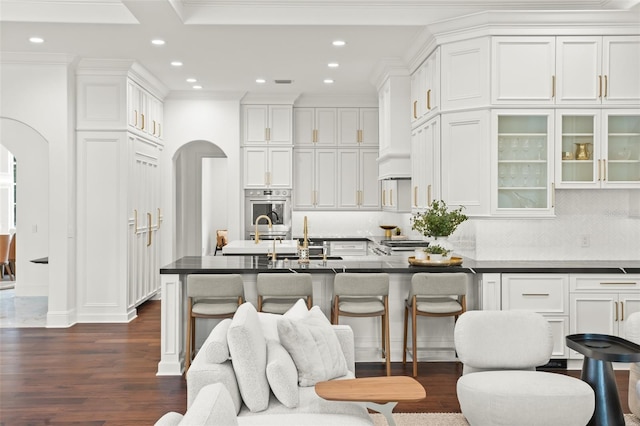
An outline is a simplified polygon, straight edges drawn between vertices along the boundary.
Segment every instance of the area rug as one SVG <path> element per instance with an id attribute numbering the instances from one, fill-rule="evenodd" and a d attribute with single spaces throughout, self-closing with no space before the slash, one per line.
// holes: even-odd
<path id="1" fill-rule="evenodd" d="M 469 426 L 469 424 L 461 413 L 394 413 L 393 416 L 397 426 Z M 370 414 L 374 422 L 374 426 L 387 426 L 386 420 L 382 414 L 375 413 Z M 632 414 L 625 414 L 625 426 L 640 426 L 640 420 Z"/>

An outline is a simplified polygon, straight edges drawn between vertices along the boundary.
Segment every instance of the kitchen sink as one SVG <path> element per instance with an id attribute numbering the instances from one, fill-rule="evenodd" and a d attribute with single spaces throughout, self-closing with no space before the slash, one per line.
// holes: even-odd
<path id="1" fill-rule="evenodd" d="M 291 260 L 298 260 L 300 256 L 294 255 L 284 255 L 286 254 L 278 255 L 277 253 L 277 260 L 282 260 L 286 259 Z M 311 255 L 313 256 L 309 256 L 309 260 L 312 261 L 321 261 L 323 260 L 323 256 L 317 256 Z M 338 256 L 328 256 L 327 255 L 326 260 L 342 260 L 343 258 L 344 257 Z"/>

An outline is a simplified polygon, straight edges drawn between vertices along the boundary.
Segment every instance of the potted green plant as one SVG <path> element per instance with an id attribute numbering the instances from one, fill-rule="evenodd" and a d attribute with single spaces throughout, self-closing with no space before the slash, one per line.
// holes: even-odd
<path id="1" fill-rule="evenodd" d="M 431 245 L 427 246 L 424 250 L 429 256 L 429 260 L 434 261 L 441 261 L 446 260 L 450 258 L 449 252 L 451 251 L 439 245 Z"/>
<path id="2" fill-rule="evenodd" d="M 450 236 L 456 230 L 459 225 L 469 218 L 463 212 L 464 206 L 452 210 L 448 209 L 446 203 L 442 200 L 434 200 L 426 211 L 414 214 L 411 218 L 412 229 L 420 232 L 426 237 L 432 237 L 436 239 L 441 239 Z"/>

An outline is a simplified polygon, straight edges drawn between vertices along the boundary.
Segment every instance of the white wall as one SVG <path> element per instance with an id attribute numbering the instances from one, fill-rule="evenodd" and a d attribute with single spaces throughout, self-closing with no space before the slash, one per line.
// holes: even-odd
<path id="1" fill-rule="evenodd" d="M 241 238 L 242 208 L 240 137 L 240 96 L 199 98 L 185 99 L 176 94 L 165 99 L 164 110 L 165 131 L 164 135 L 165 149 L 161 167 L 163 171 L 162 192 L 164 223 L 168 231 L 163 233 L 162 250 L 160 263 L 164 266 L 178 258 L 175 242 L 176 230 L 175 181 L 176 177 L 173 168 L 173 160 L 176 153 L 183 145 L 192 141 L 207 141 L 219 146 L 227 157 L 227 185 L 230 189 L 228 193 L 226 211 L 228 219 L 227 227 L 231 239 Z M 201 191 L 201 184 L 196 188 L 184 188 L 185 191 Z"/>
<path id="2" fill-rule="evenodd" d="M 202 255 L 210 255 L 214 253 L 216 245 L 216 231 L 227 229 L 228 219 L 228 209 L 227 202 L 229 194 L 228 181 L 228 167 L 226 158 L 202 158 Z"/>
<path id="3" fill-rule="evenodd" d="M 0 140 L 16 157 L 27 175 L 23 176 L 20 169 L 18 179 L 20 195 L 17 216 L 19 237 L 16 247 L 17 269 L 19 277 L 15 292 L 19 295 L 49 296 L 48 326 L 67 326 L 73 315 L 75 303 L 74 262 L 74 225 L 73 202 L 74 180 L 73 120 L 74 90 L 70 81 L 69 58 L 62 55 L 16 55 L 3 53 L 0 76 L 0 105 L 1 129 Z M 29 259 L 49 255 L 50 262 L 49 266 L 32 264 Z M 28 163 L 34 164 L 31 172 Z"/>

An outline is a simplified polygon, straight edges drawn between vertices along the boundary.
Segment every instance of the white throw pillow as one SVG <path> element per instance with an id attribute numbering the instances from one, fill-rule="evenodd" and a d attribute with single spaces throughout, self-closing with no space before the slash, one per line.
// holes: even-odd
<path id="1" fill-rule="evenodd" d="M 308 310 L 305 299 L 299 299 L 288 311 L 281 315 L 270 313 L 258 312 L 258 315 L 264 336 L 267 341 L 271 340 L 275 340 L 279 342 L 279 338 L 277 324 L 281 318 L 286 317 L 294 320 L 302 318 L 306 316 L 308 312 Z"/>
<path id="2" fill-rule="evenodd" d="M 210 363 L 220 364 L 228 360 L 230 356 L 227 338 L 228 329 L 232 322 L 230 318 L 228 318 L 223 320 L 217 325 L 213 329 L 201 348 L 205 355 L 205 359 Z"/>
<path id="3" fill-rule="evenodd" d="M 229 350 L 240 393 L 245 404 L 252 412 L 264 411 L 268 406 L 270 391 L 266 375 L 266 341 L 263 334 L 257 312 L 251 303 L 247 302 L 238 307 L 229 327 L 227 335 Z"/>
<path id="4" fill-rule="evenodd" d="M 266 373 L 268 381 L 272 391 L 278 400 L 285 406 L 289 408 L 294 408 L 298 406 L 299 402 L 298 379 L 298 373 L 295 365 L 291 357 L 284 347 L 278 342 L 274 340 L 267 341 L 267 360 Z"/>
<path id="5" fill-rule="evenodd" d="M 298 370 L 298 381 L 300 386 L 313 386 L 318 382 L 332 379 L 347 374 L 346 361 L 338 339 L 330 323 L 319 307 L 314 306 L 304 318 L 293 320 L 283 317 L 278 323 L 278 330 L 281 342 L 291 356 Z"/>

